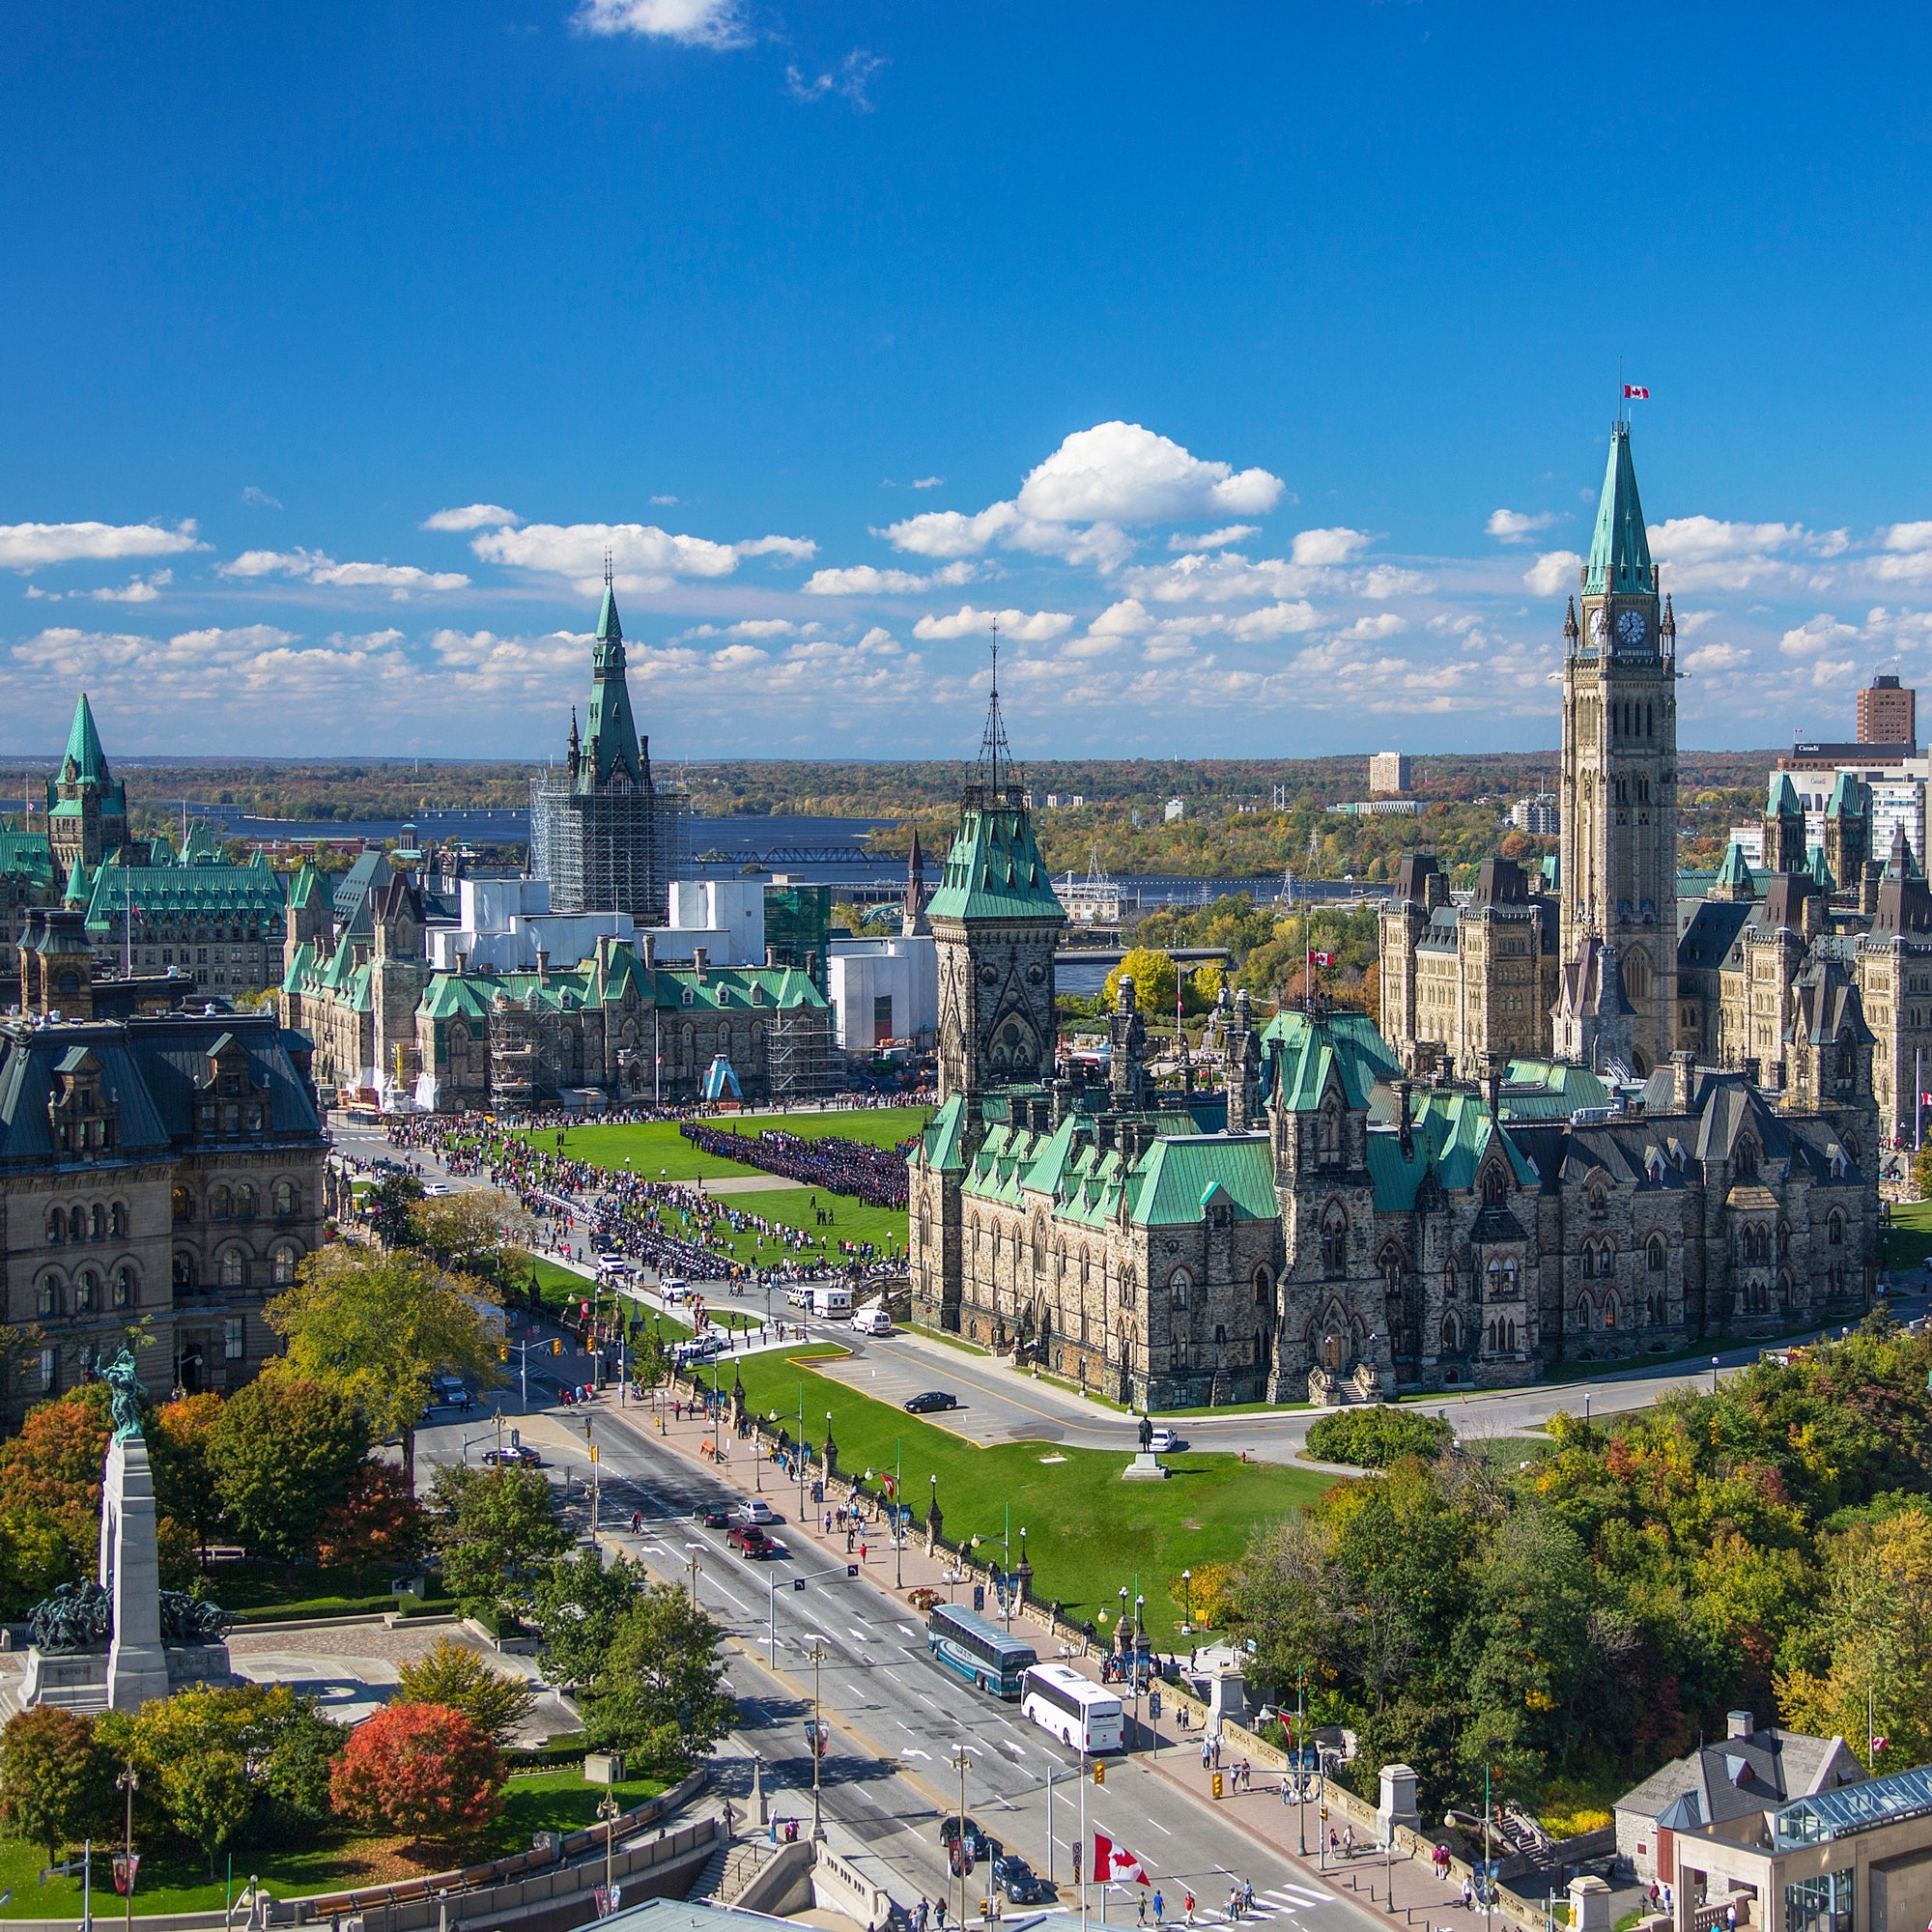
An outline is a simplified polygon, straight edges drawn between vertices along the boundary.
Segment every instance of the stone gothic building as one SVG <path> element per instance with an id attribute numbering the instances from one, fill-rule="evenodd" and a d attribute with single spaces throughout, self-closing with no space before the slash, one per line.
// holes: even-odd
<path id="1" fill-rule="evenodd" d="M 1485 865 L 1472 899 L 1455 906 L 1433 860 L 1407 861 L 1383 925 L 1382 1026 L 1354 1013 L 1285 1010 L 1261 1023 L 1243 993 L 1218 1014 L 1219 1091 L 1153 1092 L 1143 1065 L 1145 1026 L 1129 980 L 1112 1016 L 1106 1078 L 1085 1082 L 1055 1055 L 1053 956 L 1064 915 L 1042 865 L 993 697 L 981 756 L 930 913 L 941 959 L 940 1106 L 911 1163 L 911 1267 L 916 1318 L 1140 1407 L 1519 1384 L 1559 1361 L 1633 1358 L 1857 1316 L 1867 1306 L 1878 1262 L 1876 1046 L 1851 965 L 1819 948 L 1783 944 L 1809 895 L 1796 871 L 1777 883 L 1763 942 L 1730 934 L 1706 976 L 1768 974 L 1735 1025 L 1748 1028 L 1777 984 L 1776 1066 L 1710 1060 L 1683 1045 L 1674 863 L 1674 619 L 1650 562 L 1625 429 L 1618 427 L 1565 670 L 1566 843 L 1555 895 L 1504 860 Z M 1932 1027 L 1932 903 L 1920 879 L 1880 884 L 1873 947 L 1926 948 L 1921 1018 Z M 1739 965 L 1731 942 L 1764 952 Z"/>

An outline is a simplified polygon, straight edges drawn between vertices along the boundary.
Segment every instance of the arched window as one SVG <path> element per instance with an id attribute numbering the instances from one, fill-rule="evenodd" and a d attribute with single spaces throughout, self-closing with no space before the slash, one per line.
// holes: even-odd
<path id="1" fill-rule="evenodd" d="M 70 1210 L 68 1225 L 68 1235 L 71 1241 L 78 1243 L 85 1238 L 86 1222 L 83 1208 L 77 1205 Z"/>
<path id="2" fill-rule="evenodd" d="M 1346 1211 L 1339 1201 L 1331 1201 L 1324 1208 L 1321 1220 L 1321 1257 L 1324 1272 L 1332 1275 L 1345 1273 L 1347 1264 L 1349 1223 Z"/>
<path id="3" fill-rule="evenodd" d="M 1452 1260 L 1444 1264 L 1443 1274 L 1443 1292 L 1445 1300 L 1454 1301 L 1458 1298 L 1459 1285 L 1457 1266 Z"/>
<path id="4" fill-rule="evenodd" d="M 1754 1179 L 1757 1176 L 1759 1157 L 1759 1151 L 1754 1140 L 1747 1134 L 1739 1140 L 1735 1151 L 1734 1165 L 1737 1176 L 1746 1180 Z"/>
<path id="5" fill-rule="evenodd" d="M 277 1219 L 294 1218 L 299 1211 L 300 1192 L 292 1180 L 282 1178 L 273 1183 L 271 1194 L 272 1210 Z M 923 1220 L 926 1212 L 923 1208 Z"/>
<path id="6" fill-rule="evenodd" d="M 1624 957 L 1621 963 L 1621 971 L 1626 993 L 1632 1001 L 1638 1001 L 1647 997 L 1650 990 L 1651 973 L 1649 962 L 1641 948 L 1633 948 Z"/>
<path id="7" fill-rule="evenodd" d="M 233 1218 L 238 1221 L 252 1221 L 255 1214 L 255 1194 L 252 1186 L 244 1183 L 237 1187 L 234 1194 Z"/>
<path id="8" fill-rule="evenodd" d="M 1032 1265 L 1035 1273 L 1044 1272 L 1046 1254 L 1046 1234 L 1043 1219 L 1036 1215 L 1032 1233 Z"/>
<path id="9" fill-rule="evenodd" d="M 1780 1220 L 1776 1232 L 1776 1255 L 1780 1262 L 1788 1260 L 1791 1251 L 1792 1232 L 1789 1222 Z"/>
<path id="10" fill-rule="evenodd" d="M 50 1318 L 60 1313 L 60 1284 L 56 1277 L 49 1275 L 42 1277 L 37 1290 L 37 1313 L 43 1318 Z"/>
<path id="11" fill-rule="evenodd" d="M 90 1238 L 97 1241 L 106 1238 L 107 1231 L 107 1222 L 105 1208 L 101 1204 L 95 1204 L 90 1210 L 90 1220 L 89 1227 Z"/>
<path id="12" fill-rule="evenodd" d="M 1654 1234 L 1649 1240 L 1646 1251 L 1648 1267 L 1653 1272 L 1662 1271 L 1666 1267 L 1667 1254 L 1665 1244 L 1661 1235 Z"/>
<path id="13" fill-rule="evenodd" d="M 189 1222 L 193 1217 L 194 1205 L 192 1195 L 186 1187 L 176 1186 L 171 1193 L 172 1219 L 177 1223 Z"/>
<path id="14" fill-rule="evenodd" d="M 284 1242 L 276 1245 L 271 1258 L 273 1285 L 279 1289 L 294 1285 L 299 1256 L 298 1251 L 293 1244 Z"/>
<path id="15" fill-rule="evenodd" d="M 231 1191 L 224 1185 L 218 1185 L 212 1190 L 210 1198 L 210 1219 L 218 1222 L 225 1222 L 231 1217 Z"/>
<path id="16" fill-rule="evenodd" d="M 1595 1309 L 1591 1296 L 1586 1294 L 1578 1298 L 1577 1306 L 1577 1318 L 1579 1330 L 1587 1331 L 1594 1326 Z"/>
<path id="17" fill-rule="evenodd" d="M 1194 1282 L 1192 1271 L 1183 1265 L 1172 1270 L 1168 1280 L 1170 1306 L 1176 1310 L 1184 1310 L 1189 1306 L 1190 1294 Z"/>
<path id="18" fill-rule="evenodd" d="M 1500 1164 L 1492 1162 L 1485 1167 L 1482 1182 L 1482 1200 L 1487 1207 L 1501 1207 L 1506 1199 L 1507 1181 Z"/>
<path id="19" fill-rule="evenodd" d="M 1341 1165 L 1343 1157 L 1342 1108 L 1339 1099 L 1332 1094 L 1323 1101 L 1318 1118 L 1317 1138 L 1317 1163 L 1327 1168 Z"/>
<path id="20" fill-rule="evenodd" d="M 196 1284 L 196 1271 L 193 1258 L 186 1253 L 177 1252 L 172 1260 L 172 1287 L 177 1292 L 191 1292 Z"/>
<path id="21" fill-rule="evenodd" d="M 92 1268 L 81 1269 L 76 1279 L 75 1287 L 74 1307 L 76 1313 L 82 1314 L 94 1312 L 97 1307 L 99 1298 L 99 1277 Z"/>
<path id="22" fill-rule="evenodd" d="M 1444 1350 L 1453 1351 L 1459 1348 L 1459 1328 L 1457 1317 L 1453 1313 L 1444 1315 L 1441 1324 L 1441 1345 Z"/>
<path id="23" fill-rule="evenodd" d="M 245 1284 L 245 1257 L 242 1250 L 231 1248 L 221 1256 L 219 1265 L 220 1284 L 225 1289 L 239 1289 Z"/>
<path id="24" fill-rule="evenodd" d="M 138 1301 L 138 1286 L 134 1268 L 129 1264 L 123 1264 L 115 1271 L 113 1303 L 116 1310 L 124 1310 L 136 1306 Z"/>
<path id="25" fill-rule="evenodd" d="M 1605 1296 L 1602 1311 L 1602 1325 L 1606 1331 L 1618 1327 L 1619 1308 L 1617 1297 L 1613 1294 Z"/>
<path id="26" fill-rule="evenodd" d="M 1122 1309 L 1131 1308 L 1134 1304 L 1135 1289 L 1135 1277 L 1132 1268 L 1122 1268 L 1119 1282 L 1119 1297 L 1120 1305 Z"/>
<path id="27" fill-rule="evenodd" d="M 48 1244 L 57 1245 L 65 1240 L 66 1223 L 64 1213 L 56 1208 L 48 1215 L 46 1236 Z"/>
<path id="28" fill-rule="evenodd" d="M 117 1201 L 112 1204 L 109 1216 L 110 1232 L 115 1238 L 125 1237 L 128 1233 L 128 1224 L 127 1208 L 123 1203 Z"/>
<path id="29" fill-rule="evenodd" d="M 1269 1267 L 1265 1264 L 1260 1264 L 1255 1270 L 1253 1278 L 1255 1306 L 1263 1307 L 1270 1305 L 1272 1298 L 1272 1286 Z"/>

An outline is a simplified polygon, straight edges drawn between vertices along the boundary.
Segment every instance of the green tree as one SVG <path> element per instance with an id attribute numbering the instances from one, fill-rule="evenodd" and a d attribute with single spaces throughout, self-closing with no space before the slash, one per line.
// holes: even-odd
<path id="1" fill-rule="evenodd" d="M 102 1813 L 105 1779 L 91 1722 L 58 1706 L 43 1705 L 15 1714 L 0 1731 L 0 1819 L 16 1835 L 44 1849 L 51 1865 L 64 1845 L 89 1833 Z"/>
<path id="2" fill-rule="evenodd" d="M 418 1254 L 375 1255 L 337 1242 L 301 1262 L 297 1286 L 268 1305 L 266 1320 L 286 1342 L 293 1371 L 347 1396 L 360 1407 L 377 1441 L 399 1435 L 412 1484 L 415 1430 L 424 1411 L 431 1377 L 441 1371 L 474 1377 L 486 1384 L 497 1382 L 497 1328 L 475 1282 L 447 1274 Z"/>
<path id="3" fill-rule="evenodd" d="M 554 1491 L 541 1470 L 513 1465 L 475 1470 L 462 1464 L 440 1469 L 431 1497 L 432 1536 L 442 1553 L 444 1584 L 472 1613 L 475 1607 L 514 1605 L 526 1602 L 539 1568 L 570 1547 L 570 1534 L 559 1519 Z"/>
<path id="4" fill-rule="evenodd" d="M 92 1380 L 56 1399 L 42 1403 L 30 1409 L 18 1434 L 0 1450 L 0 1511 L 29 1507 L 56 1520 L 75 1555 L 76 1575 L 92 1566 L 98 1548 L 103 1464 L 112 1429 L 108 1416 L 108 1393 L 104 1384 Z"/>
<path id="5" fill-rule="evenodd" d="M 710 1748 L 736 1719 L 735 1701 L 723 1687 L 724 1665 L 718 1654 L 723 1634 L 716 1623 L 676 1586 L 655 1586 L 622 1617 L 611 1638 L 607 1665 L 586 1707 L 585 1738 L 599 1747 L 625 1749 L 658 1775 L 674 1775 Z"/>
<path id="6" fill-rule="evenodd" d="M 1130 977 L 1135 980 L 1137 1009 L 1150 1016 L 1169 1015 L 1175 1010 L 1178 967 L 1169 953 L 1139 945 L 1127 952 L 1107 977 L 1102 995 L 1104 1009 L 1111 1009 L 1117 1006 L 1121 980 Z"/>
<path id="7" fill-rule="evenodd" d="M 423 1183 L 412 1175 L 389 1175 L 371 1189 L 365 1198 L 377 1235 L 386 1248 L 395 1249 L 407 1245 L 412 1238 L 413 1211 L 425 1198 Z"/>
<path id="8" fill-rule="evenodd" d="M 548 1654 L 552 1681 L 590 1690 L 604 1672 L 616 1630 L 648 1583 L 642 1567 L 620 1555 L 606 1569 L 595 1550 L 584 1549 L 555 1564 L 534 1589 L 532 1616 Z"/>
<path id="9" fill-rule="evenodd" d="M 230 1841 L 250 1814 L 254 1803 L 245 1762 L 236 1751 L 213 1747 L 162 1764 L 159 1775 L 161 1793 L 169 1817 L 184 1835 L 200 1847 L 208 1861 L 209 1877 L 213 1878 L 215 1854 Z"/>
<path id="10" fill-rule="evenodd" d="M 532 1222 L 517 1201 L 497 1190 L 465 1189 L 418 1202 L 410 1212 L 408 1245 L 424 1250 L 440 1267 L 495 1283 L 507 1279 L 510 1265 L 526 1255 Z"/>
<path id="11" fill-rule="evenodd" d="M 508 1743 L 528 1715 L 536 1694 L 527 1680 L 490 1668 L 475 1651 L 444 1634 L 427 1654 L 399 1667 L 400 1701 L 442 1706 L 462 1713 L 498 1746 Z"/>
<path id="12" fill-rule="evenodd" d="M 153 1469 L 157 1511 L 183 1524 L 192 1534 L 203 1556 L 220 1525 L 220 1500 L 209 1451 L 210 1439 L 223 1407 L 223 1398 L 212 1391 L 171 1400 L 157 1408 L 146 1431 Z"/>
<path id="13" fill-rule="evenodd" d="M 209 1454 L 223 1513 L 249 1550 L 294 1566 L 311 1558 L 322 1523 L 346 1496 L 352 1476 L 367 1453 L 370 1433 L 362 1416 L 345 1393 L 306 1378 L 283 1362 L 274 1362 L 229 1399 L 210 1435 Z"/>
<path id="14" fill-rule="evenodd" d="M 81 1573 L 72 1546 L 60 1520 L 31 1502 L 0 1508 L 0 1617 L 20 1618 L 63 1582 L 75 1580 Z"/>

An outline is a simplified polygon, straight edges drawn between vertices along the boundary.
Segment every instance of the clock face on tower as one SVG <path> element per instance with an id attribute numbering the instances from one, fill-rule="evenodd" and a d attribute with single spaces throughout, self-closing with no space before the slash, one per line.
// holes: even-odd
<path id="1" fill-rule="evenodd" d="M 1607 638 L 1608 622 L 1606 612 L 1600 607 L 1592 612 L 1590 619 L 1590 636 L 1593 646 L 1602 646 Z"/>
<path id="2" fill-rule="evenodd" d="M 1647 621 L 1640 611 L 1631 609 L 1624 611 L 1618 620 L 1617 631 L 1620 641 L 1628 646 L 1634 646 L 1641 642 L 1647 632 Z"/>

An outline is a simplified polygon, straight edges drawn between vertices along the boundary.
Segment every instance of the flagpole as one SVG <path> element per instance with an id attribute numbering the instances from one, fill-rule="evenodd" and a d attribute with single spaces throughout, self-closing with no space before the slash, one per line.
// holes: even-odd
<path id="1" fill-rule="evenodd" d="M 1086 1856 L 1089 1851 L 1085 1819 L 1085 1793 L 1087 1782 L 1084 1741 L 1080 1755 L 1079 1776 L 1080 1800 L 1078 1851 L 1076 1855 L 1076 1874 L 1086 1874 L 1079 1879 L 1080 1902 L 1082 1932 L 1087 1932 L 1088 1920 L 1088 1882 L 1091 1877 L 1090 1862 Z"/>

